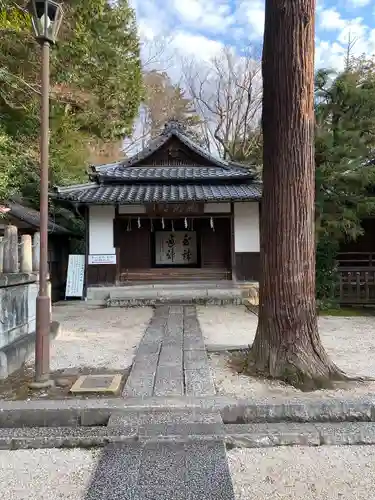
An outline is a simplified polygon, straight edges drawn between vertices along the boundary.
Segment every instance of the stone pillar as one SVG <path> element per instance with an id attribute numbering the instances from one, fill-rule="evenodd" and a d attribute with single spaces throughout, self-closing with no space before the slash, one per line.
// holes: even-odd
<path id="1" fill-rule="evenodd" d="M 31 273 L 33 269 L 32 262 L 32 239 L 31 235 L 21 235 L 21 258 L 20 271 L 24 273 Z"/>
<path id="2" fill-rule="evenodd" d="M 3 267 L 4 251 L 4 246 L 3 237 L 0 237 L 0 274 L 4 273 L 3 272 Z"/>
<path id="3" fill-rule="evenodd" d="M 40 234 L 41 233 L 37 232 L 34 234 L 33 241 L 32 264 L 32 268 L 33 272 L 35 272 L 39 273 L 39 268 L 40 248 Z"/>
<path id="4" fill-rule="evenodd" d="M 8 225 L 5 229 L 4 234 L 4 242 L 5 240 L 4 249 L 3 272 L 6 273 L 17 273 L 19 265 L 18 264 L 18 231 L 17 227 L 12 225 Z"/>

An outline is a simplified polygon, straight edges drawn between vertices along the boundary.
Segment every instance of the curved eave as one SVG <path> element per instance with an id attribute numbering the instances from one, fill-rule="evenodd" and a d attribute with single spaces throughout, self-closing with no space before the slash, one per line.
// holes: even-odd
<path id="1" fill-rule="evenodd" d="M 261 197 L 262 186 L 258 183 L 248 184 L 226 184 L 194 184 L 190 185 L 160 184 L 104 185 L 95 185 L 95 187 L 89 187 L 62 192 L 55 192 L 54 197 L 61 200 L 80 205 L 83 204 L 113 205 L 118 204 L 139 204 L 162 203 L 207 202 L 250 201 L 258 201 Z"/>

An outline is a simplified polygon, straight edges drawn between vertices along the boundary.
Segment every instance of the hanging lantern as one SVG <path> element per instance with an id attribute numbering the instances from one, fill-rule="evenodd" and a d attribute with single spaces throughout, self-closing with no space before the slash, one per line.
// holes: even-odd
<path id="1" fill-rule="evenodd" d="M 194 219 L 191 219 L 191 231 L 195 230 L 194 229 Z"/>
<path id="2" fill-rule="evenodd" d="M 131 231 L 131 219 L 130 217 L 128 218 L 127 231 Z"/>
<path id="3" fill-rule="evenodd" d="M 150 228 L 151 232 L 155 232 L 154 231 L 153 219 L 150 219 Z"/>
<path id="4" fill-rule="evenodd" d="M 213 231 L 215 231 L 214 225 L 214 221 L 212 216 L 210 219 L 210 226 Z"/>
<path id="5" fill-rule="evenodd" d="M 162 224 L 162 228 L 164 231 L 165 227 L 165 224 L 163 216 L 162 218 L 162 222 L 161 220 Z"/>
<path id="6" fill-rule="evenodd" d="M 171 224 L 171 229 L 173 233 L 174 231 L 174 222 L 172 219 Z"/>
<path id="7" fill-rule="evenodd" d="M 141 224 L 140 217 L 138 217 L 138 229 L 142 228 L 141 227 Z"/>
<path id="8" fill-rule="evenodd" d="M 186 216 L 184 220 L 184 226 L 186 230 L 188 228 L 188 224 Z"/>

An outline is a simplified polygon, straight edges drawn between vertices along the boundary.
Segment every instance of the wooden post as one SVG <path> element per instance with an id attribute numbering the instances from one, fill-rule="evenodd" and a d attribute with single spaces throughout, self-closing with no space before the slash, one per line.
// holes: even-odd
<path id="1" fill-rule="evenodd" d="M 31 235 L 26 235 L 26 234 L 21 236 L 21 260 L 20 271 L 24 273 L 31 273 L 33 269 L 32 262 L 32 239 Z"/>
<path id="2" fill-rule="evenodd" d="M 19 265 L 18 264 L 18 231 L 17 227 L 12 225 L 8 225 L 5 229 L 4 234 L 4 242 L 5 240 L 4 248 L 4 252 L 3 269 L 4 273 L 17 273 Z"/>
<path id="3" fill-rule="evenodd" d="M 32 262 L 32 266 L 33 272 L 39 272 L 40 242 L 40 233 L 36 232 L 33 237 L 33 243 Z"/>

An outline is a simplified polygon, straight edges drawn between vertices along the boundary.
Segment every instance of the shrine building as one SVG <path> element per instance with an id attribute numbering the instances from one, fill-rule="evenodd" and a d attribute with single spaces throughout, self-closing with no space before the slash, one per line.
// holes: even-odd
<path id="1" fill-rule="evenodd" d="M 172 121 L 167 124 L 160 135 L 151 141 L 147 147 L 132 157 L 116 163 L 90 167 L 89 183 L 55 188 L 52 196 L 63 203 L 69 203 L 84 214 L 86 221 L 86 240 L 85 275 L 86 287 L 107 286 L 120 286 L 140 282 L 212 280 L 230 280 L 234 283 L 259 280 L 259 207 L 261 195 L 261 185 L 254 171 L 249 167 L 217 158 L 201 147 L 185 134 L 179 124 Z"/>

